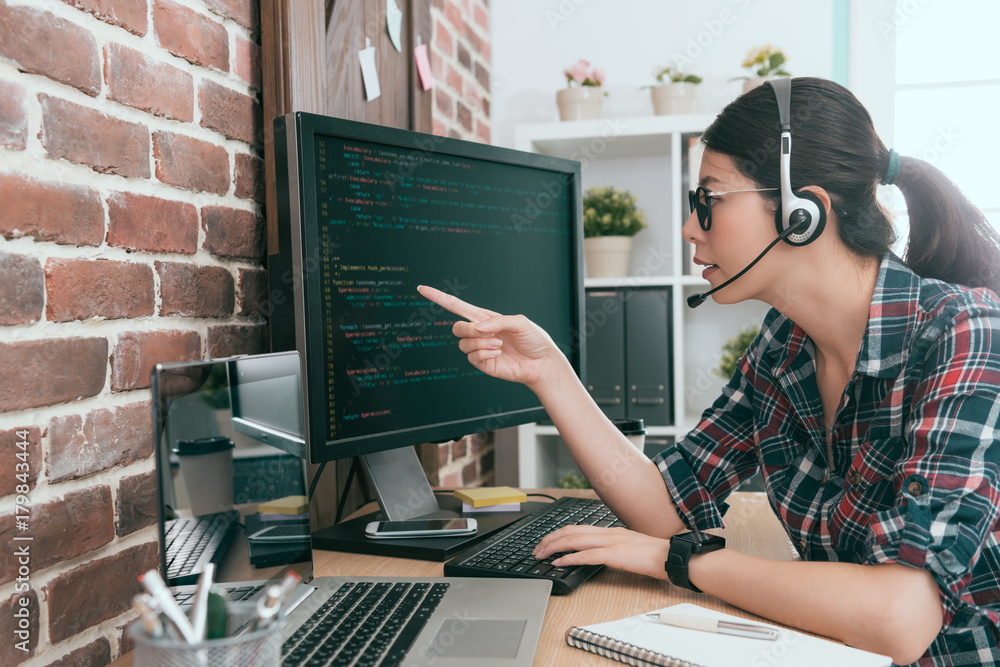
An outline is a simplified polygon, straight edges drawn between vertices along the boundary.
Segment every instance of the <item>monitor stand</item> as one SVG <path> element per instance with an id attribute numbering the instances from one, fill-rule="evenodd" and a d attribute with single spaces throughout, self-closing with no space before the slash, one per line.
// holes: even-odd
<path id="1" fill-rule="evenodd" d="M 361 456 L 362 464 L 375 490 L 380 510 L 321 529 L 313 533 L 313 547 L 328 550 L 391 556 L 443 562 L 470 546 L 539 508 L 543 503 L 522 503 L 520 512 L 481 512 L 468 514 L 478 522 L 477 534 L 467 536 L 408 539 L 369 539 L 363 532 L 370 521 L 425 519 L 462 517 L 462 501 L 451 496 L 435 496 L 413 447 L 406 447 Z"/>

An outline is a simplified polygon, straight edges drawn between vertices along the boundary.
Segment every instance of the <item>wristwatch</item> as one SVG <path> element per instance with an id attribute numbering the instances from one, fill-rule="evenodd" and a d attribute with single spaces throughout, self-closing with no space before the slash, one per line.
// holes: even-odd
<path id="1" fill-rule="evenodd" d="M 688 565 L 692 555 L 708 553 L 725 547 L 726 542 L 723 537 L 704 532 L 692 531 L 671 536 L 668 558 L 665 562 L 664 568 L 671 583 L 677 586 L 698 592 L 702 592 L 688 579 Z"/>

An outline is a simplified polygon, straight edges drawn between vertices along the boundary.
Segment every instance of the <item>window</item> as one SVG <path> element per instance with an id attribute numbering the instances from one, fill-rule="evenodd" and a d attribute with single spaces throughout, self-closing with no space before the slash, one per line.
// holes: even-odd
<path id="1" fill-rule="evenodd" d="M 995 33 L 1000 21 L 1000 4 L 993 0 L 867 0 L 851 2 L 850 86 L 871 111 L 883 140 L 901 154 L 921 158 L 941 169 L 1000 231 L 1000 171 L 995 167 L 1000 153 L 1000 137 L 995 120 L 1000 104 L 1000 44 Z M 886 202 L 895 213 L 900 235 L 905 241 L 906 229 L 905 203 L 897 191 L 888 192 Z"/>

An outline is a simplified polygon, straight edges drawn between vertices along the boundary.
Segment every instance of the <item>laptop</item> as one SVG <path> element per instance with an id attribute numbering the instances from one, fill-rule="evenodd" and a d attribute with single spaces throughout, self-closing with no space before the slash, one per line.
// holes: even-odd
<path id="1" fill-rule="evenodd" d="M 515 666 L 532 664 L 552 586 L 549 581 L 459 578 L 314 577 L 301 402 L 300 361 L 296 352 L 159 364 L 152 373 L 156 473 L 158 489 L 161 572 L 177 599 L 188 602 L 203 563 L 216 563 L 216 581 L 235 598 L 254 599 L 292 570 L 304 579 L 285 604 L 283 665 L 334 664 Z M 166 573 L 178 572 L 177 551 L 167 539 L 174 528 L 205 523 L 204 534 L 186 540 L 182 557 L 194 569 L 170 580 Z M 206 544 L 209 554 L 191 555 Z"/>

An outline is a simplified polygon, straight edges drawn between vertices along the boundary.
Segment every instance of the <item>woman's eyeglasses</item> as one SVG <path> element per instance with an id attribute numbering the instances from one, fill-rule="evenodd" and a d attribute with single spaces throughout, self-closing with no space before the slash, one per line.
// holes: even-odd
<path id="1" fill-rule="evenodd" d="M 724 195 L 753 192 L 775 191 L 780 188 L 771 188 L 751 189 L 722 192 L 715 192 L 699 186 L 696 190 L 689 191 L 689 201 L 690 209 L 696 213 L 701 227 L 704 231 L 708 231 L 711 227 L 711 202 L 712 198 Z"/>

